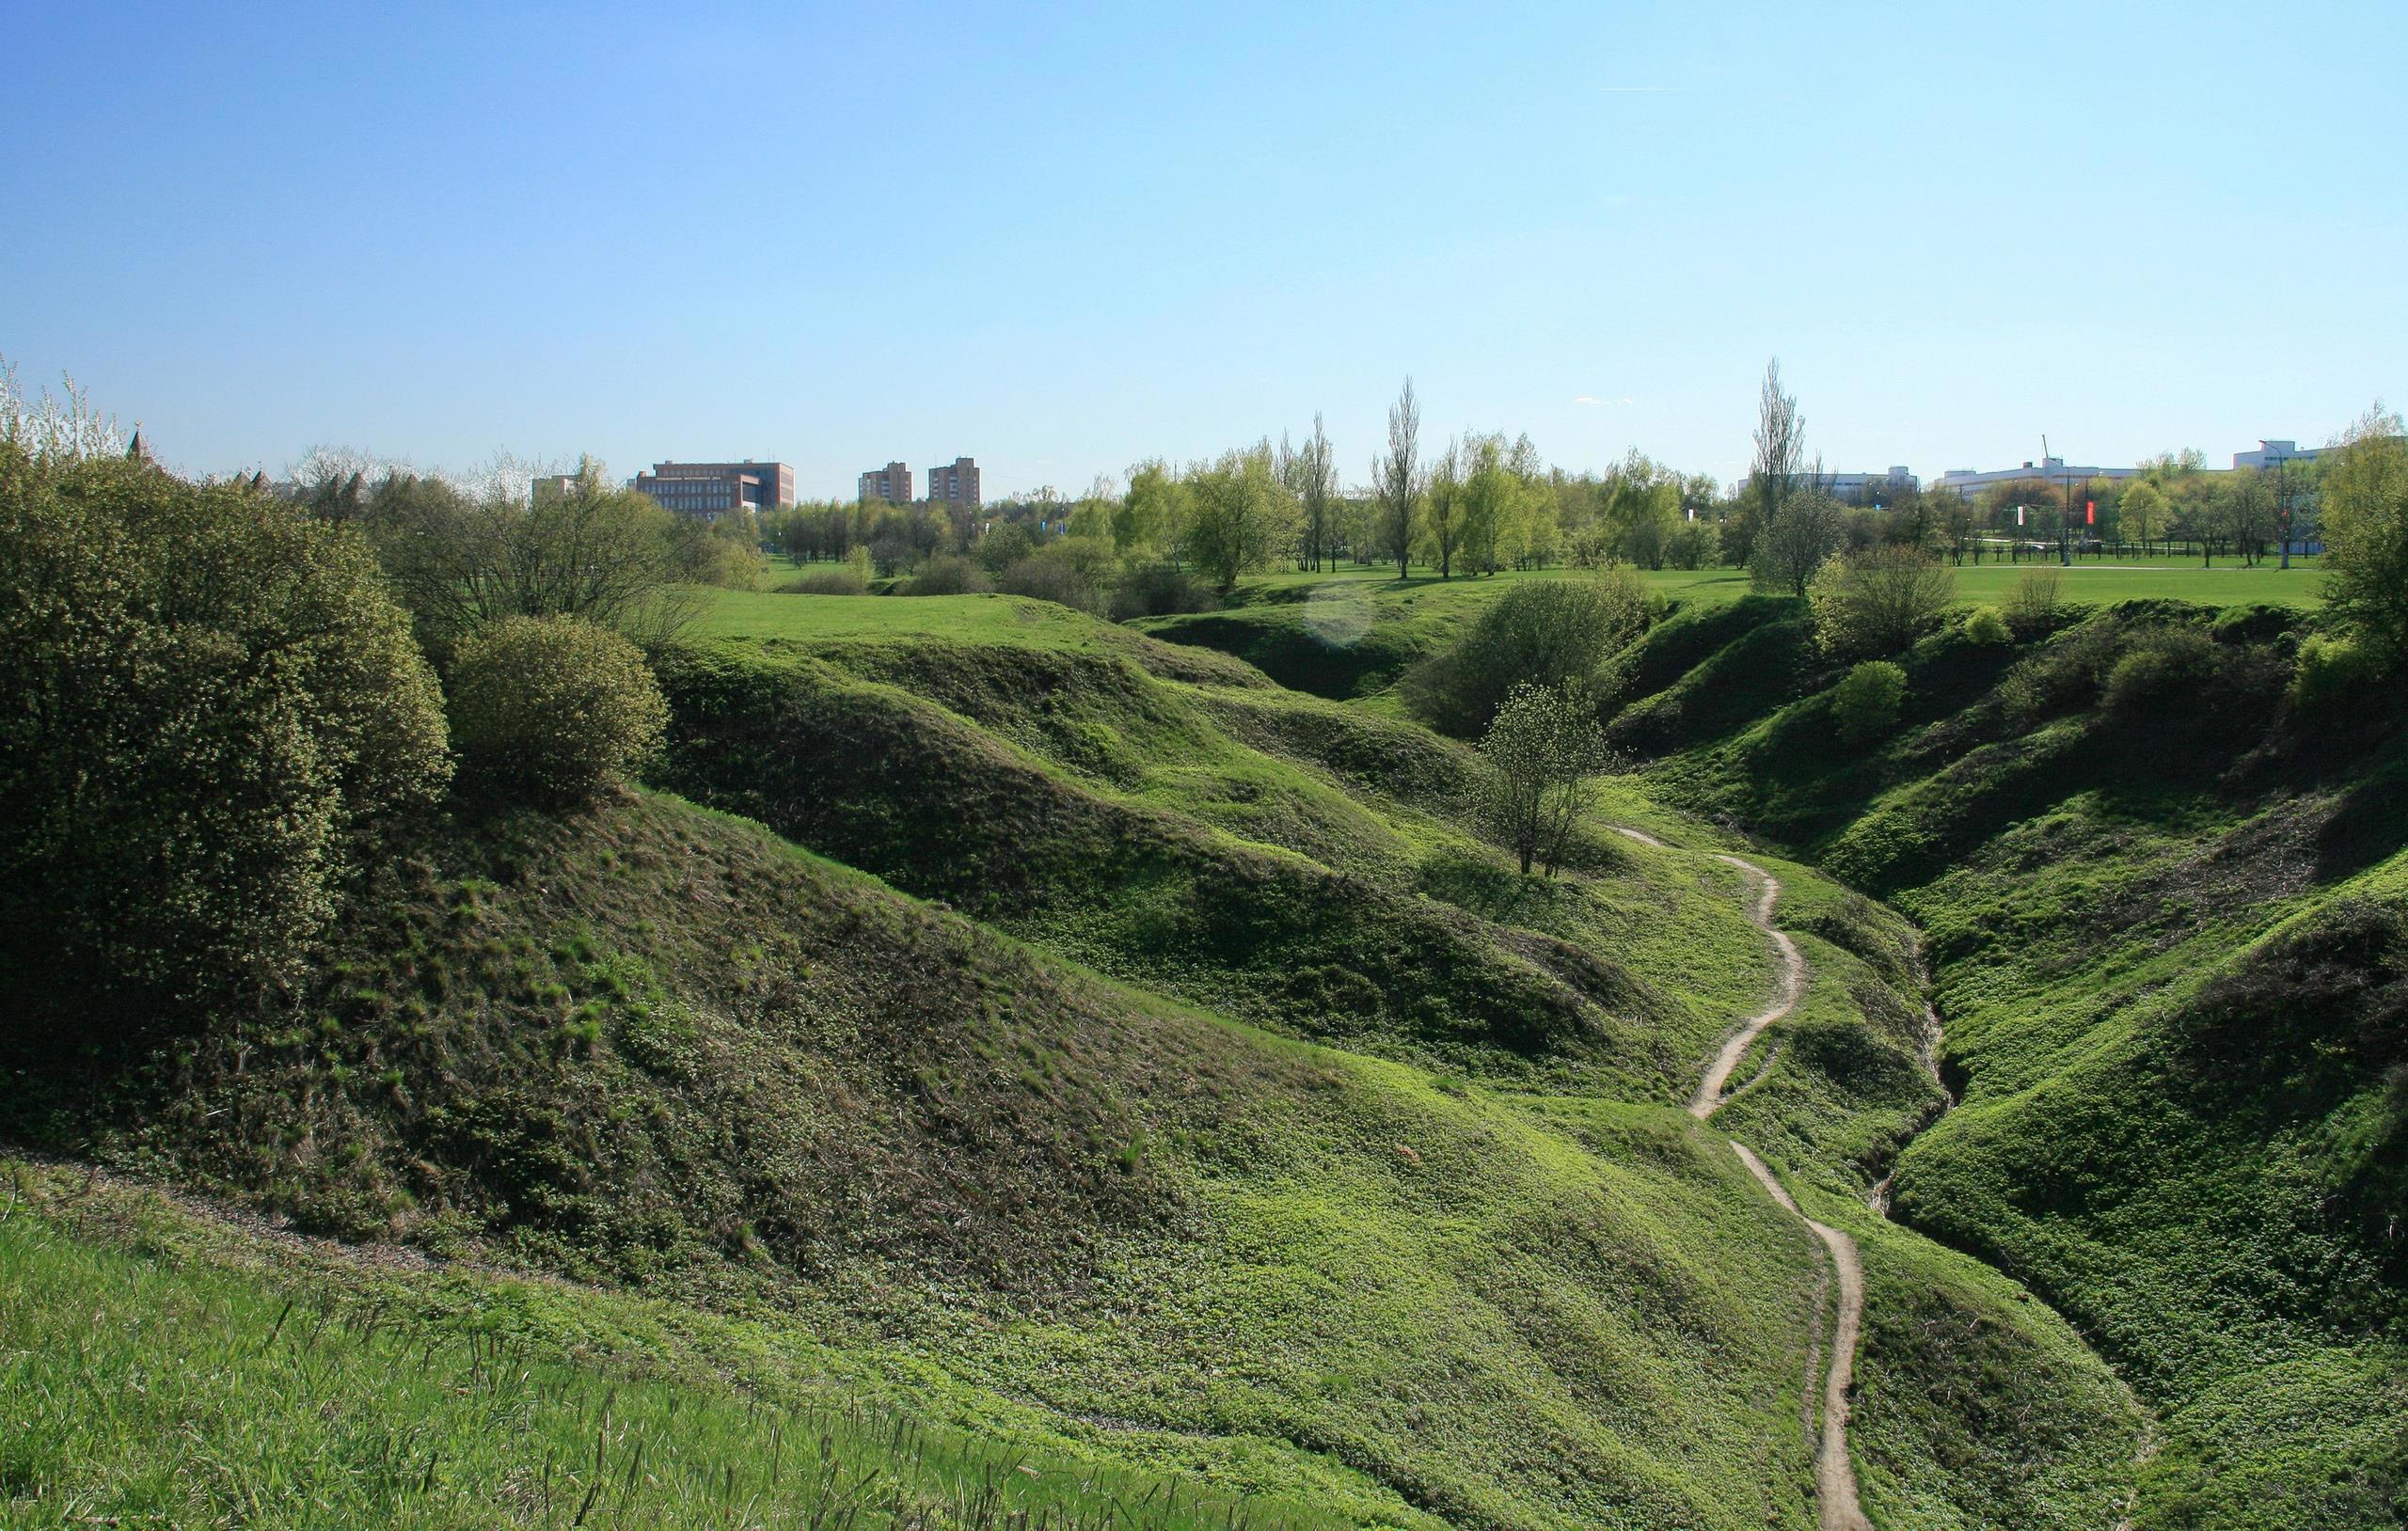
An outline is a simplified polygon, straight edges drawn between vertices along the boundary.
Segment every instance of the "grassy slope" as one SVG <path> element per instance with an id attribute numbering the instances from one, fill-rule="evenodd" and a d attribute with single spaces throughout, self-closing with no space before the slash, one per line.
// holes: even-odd
<path id="1" fill-rule="evenodd" d="M 1649 994 L 1688 1004 L 1693 1020 L 1666 1006 L 1651 1016 L 1652 1047 L 1619 1065 L 1532 1074 L 1509 1049 L 1453 1050 L 1435 1059 L 1529 1089 L 1575 1081 L 1585 1090 L 1678 1100 L 1717 1037 L 1759 1000 L 1766 954 L 1740 913 L 1736 874 L 1694 851 L 1654 852 L 1601 836 L 1583 873 L 1542 891 L 1524 884 L 1462 829 L 1461 755 L 1418 729 L 1232 677 L 1220 686 L 1172 678 L 1192 661 L 1158 648 L 1125 648 L 1110 660 L 979 652 L 1011 631 L 995 623 L 990 602 L 971 601 L 954 628 L 948 602 L 922 621 L 932 633 L 910 644 L 859 643 L 841 606 L 824 640 L 811 639 L 808 609 L 786 617 L 772 649 L 781 663 L 812 665 L 806 692 L 856 691 L 866 675 L 943 704 L 955 721 L 999 733 L 1059 781 L 1274 842 L 1322 860 L 1344 877 L 1314 896 L 1360 899 L 1385 888 L 1450 900 L 1487 920 L 1546 930 L 1624 965 Z M 1877 1226 L 1866 1239 L 1874 1281 L 1903 1299 L 1876 1317 L 1865 1387 L 1875 1507 L 1966 1524 L 2081 1524 L 2118 1492 L 2131 1455 L 2132 1407 L 2063 1325 L 1969 1262 Z M 1848 1155 L 1858 1191 L 1935 1110 L 1941 1095 L 1924 1066 L 1910 932 L 1898 919 L 1800 866 L 1786 865 L 1783 922 L 1801 931 L 1817 971 L 1806 1006 L 1772 1038 L 1792 1059 L 1760 1088 L 1766 1099 L 1802 1100 L 1821 1133 L 1770 1134 L 1775 1150 L 1808 1142 Z M 1129 896 L 1113 879 L 1087 896 L 1101 852 L 1076 858 L 1080 876 L 1017 883 L 985 911 L 1025 936 L 1110 964 L 1116 956 L 1095 935 Z M 801 750 L 797 790 L 763 787 L 784 766 L 727 769 L 752 755 L 722 755 L 714 774 L 743 783 L 735 804 L 805 834 L 849 833 L 791 805 L 833 769 L 848 810 L 876 798 L 820 750 Z M 1718 838 L 1621 790 L 1608 806 L 1613 816 L 1701 849 Z M 1966 1342 L 1936 1359 L 1889 1316 L 1933 1307 L 1966 1326 Z M 1137 968 L 1178 974 L 1192 947 L 1157 928 L 1128 955 Z M 914 862 L 879 841 L 845 840 L 844 852 L 912 880 Z M 1255 902 L 1260 892 L 1204 879 L 1212 902 Z M 1005 837 L 1020 846 L 1059 836 L 1056 820 Z M 788 712 L 771 734 L 791 748 L 809 738 Z M 941 890 L 974 901 L 993 892 L 974 877 Z M 1246 992 L 1225 985 L 1204 996 L 1244 1011 Z M 973 772 L 949 772 L 932 797 L 943 802 Z M 1381 1049 L 1396 1038 L 1354 1034 L 1346 1045 Z M 834 743 L 861 737 L 859 722 L 824 731 Z M 931 864 L 950 867 L 964 850 L 952 840 Z M 1995 1472 L 1957 1472 L 1985 1450 Z M 927 790 L 927 773 L 909 770 L 907 794 Z M 2044 1428 L 2033 1410 L 2039 1398 L 2054 1413 Z M 1024 802 L 1024 785 L 999 794 Z"/>
<path id="2" fill-rule="evenodd" d="M 1446 645 L 1496 592 L 1517 580 L 1579 576 L 1576 570 L 1554 570 L 1444 581 L 1423 574 L 1401 582 L 1388 571 L 1352 568 L 1333 574 L 1283 573 L 1246 581 L 1226 610 L 1142 621 L 1134 625 L 1168 642 L 1214 650 L 1245 659 L 1285 687 L 1341 701 L 1374 696 L 1415 660 Z M 2099 604 L 2156 597 L 2213 605 L 2250 603 L 2311 608 L 2321 604 L 2320 578 L 2310 560 L 2297 560 L 2292 570 L 2224 564 L 2205 569 L 2189 560 L 2085 560 L 2064 572 L 2067 598 Z M 1743 600 L 1751 591 L 1744 571 L 1641 571 L 1648 588 L 1686 610 L 1700 611 Z M 1958 604 L 2004 603 L 2033 564 L 1992 562 L 1956 570 Z M 714 633 L 759 632 L 768 610 L 730 601 L 713 624 Z"/>
<path id="3" fill-rule="evenodd" d="M 1032 1423 L 1018 1441 L 941 1424 L 844 1367 L 845 1358 L 787 1329 L 651 1301 L 466 1268 L 435 1268 L 255 1231 L 87 1173 L 9 1163 L 8 1216 L 0 1220 L 0 1330 L 9 1344 L 0 1387 L 0 1485 L 13 1526 L 137 1523 L 469 1526 L 594 1523 L 693 1526 L 807 1521 L 887 1527 L 1001 1526 L 1036 1514 L 1072 1527 L 1352 1524 L 1378 1497 L 1340 1483 L 1316 1485 L 1319 1505 L 1210 1492 L 1191 1477 L 1117 1466 Z"/>
<path id="4" fill-rule="evenodd" d="M 1359 1520 L 1403 1519 L 1418 1505 L 1465 1523 L 1804 1524 L 1805 1447 L 1789 1430 L 1810 1279 L 1799 1239 L 1675 1113 L 1648 1106 L 1603 1121 L 1611 1158 L 1536 1129 L 1507 1103 L 1386 1064 L 1284 1042 L 1087 977 L 784 847 L 759 830 L 669 801 L 637 801 L 573 821 L 517 819 L 426 851 L 355 935 L 320 1026 L 235 1030 L 183 1061 L 166 1111 L 136 1093 L 93 1147 L 108 1160 L 196 1173 L 335 1232 L 409 1239 L 460 1255 L 628 1281 L 742 1311 L 770 1311 L 946 1421 L 1008 1427 L 1034 1404 L 1056 1433 L 1122 1461 L 1276 1496 L 1310 1496 Z"/>
<path id="5" fill-rule="evenodd" d="M 1810 1524 L 1803 1363 L 1819 1302 L 1813 1248 L 1675 1103 L 1720 1032 L 1759 1002 L 1768 972 L 1712 833 L 1620 788 L 1611 811 L 1690 850 L 1642 852 L 1598 829 L 1570 876 L 1533 890 L 1467 828 L 1462 755 L 1410 726 L 1275 689 L 1247 667 L 1010 598 L 897 601 L 759 595 L 760 611 L 721 608 L 724 645 L 675 675 L 687 715 L 678 781 L 991 923 L 977 925 L 676 799 L 631 799 L 568 821 L 522 814 L 454 826 L 385 871 L 306 1006 L 170 1044 L 134 1083 L 12 1102 L 12 1131 L 266 1204 L 313 1228 L 650 1291 L 662 1334 L 746 1320 L 781 1378 L 825 1378 L 916 1419 L 1081 1462 L 1313 1506 L 1355 1523 L 1724 1525 Z M 1877 1227 L 1860 1234 L 1875 1290 L 1856 1430 L 1869 1506 L 1883 1524 L 2082 1525 L 2103 1520 L 2132 1443 L 2130 1405 L 2054 1316 L 1962 1258 Z M 1779 1156 L 1821 1215 L 1929 1109 L 1895 920 L 1796 866 L 1782 920 L 1804 932 L 1818 981 L 1754 1101 L 1788 1113 Z M 548 1343 L 580 1357 L 610 1312 L 578 1298 L 548 1309 Z"/>
<path id="6" fill-rule="evenodd" d="M 2400 1069 L 2408 1059 L 2394 996 L 2404 966 L 2392 924 L 2408 903 L 2397 709 L 2357 698 L 2347 720 L 2296 718 L 2279 702 L 2286 664 L 2279 616 L 2152 609 L 2060 623 L 2047 640 L 1988 650 L 1943 634 L 1915 651 L 1906 726 L 1870 753 L 1839 746 L 1817 688 L 1828 678 L 1785 614 L 1771 607 L 1709 634 L 1700 617 L 1667 623 L 1624 668 L 1637 696 L 1614 724 L 1624 741 L 1659 754 L 1655 778 L 1683 801 L 1760 826 L 1924 921 L 1948 1034 L 1942 1062 L 1966 1101 L 1907 1150 L 1895 1183 L 1900 1215 L 2027 1282 L 2069 1316 L 2169 1417 L 2137 1514 L 2146 1525 L 2389 1524 L 2408 1477 L 2408 1436 L 2391 1412 L 2403 1378 Z M 2194 671 L 2101 700 L 2105 682 L 2166 623 L 2216 631 Z M 2275 1426 L 2287 1409 L 2321 1444 L 2304 1450 Z"/>
<path id="7" fill-rule="evenodd" d="M 1611 836 L 1592 835 L 1576 876 L 1540 889 L 1524 884 L 1502 854 L 1467 831 L 1469 781 L 1464 753 L 1420 732 L 1265 687 L 1251 671 L 1196 670 L 1208 658 L 1100 626 L 1106 647 L 1068 648 L 1048 628 L 998 625 L 999 597 L 914 600 L 930 630 L 911 640 L 859 641 L 843 601 L 828 639 L 727 647 L 670 668 L 678 739 L 666 778 L 672 784 L 1085 963 L 1271 1027 L 1530 1085 L 1579 1080 L 1626 1097 L 1679 1099 L 1760 961 L 1757 939 L 1729 898 L 1726 875 L 1684 862 L 1643 866 Z"/>

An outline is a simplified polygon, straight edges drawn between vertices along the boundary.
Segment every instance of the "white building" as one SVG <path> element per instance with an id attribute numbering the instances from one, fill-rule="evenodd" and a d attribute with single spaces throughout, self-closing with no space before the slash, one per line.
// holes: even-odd
<path id="1" fill-rule="evenodd" d="M 1836 497 L 1855 503 L 1882 501 L 1888 494 L 1915 488 L 1919 482 L 1916 477 L 1906 466 L 1893 466 L 1884 472 L 1847 472 L 1829 474 L 1829 491 Z"/>
<path id="2" fill-rule="evenodd" d="M 2294 440 L 2261 439 L 2258 450 L 2233 453 L 2232 466 L 2234 469 L 2273 467 L 2288 462 L 2312 462 L 2322 454 L 2323 449 L 2300 449 Z"/>
<path id="3" fill-rule="evenodd" d="M 1992 470 L 1949 469 L 1934 481 L 1933 489 L 1954 491 L 1962 497 L 1971 497 L 1990 485 L 2037 480 L 2055 486 L 2098 480 L 2118 481 L 2138 476 L 2138 468 L 2068 466 L 2062 457 L 2049 456 L 2038 464 L 2026 460 L 2020 468 Z"/>

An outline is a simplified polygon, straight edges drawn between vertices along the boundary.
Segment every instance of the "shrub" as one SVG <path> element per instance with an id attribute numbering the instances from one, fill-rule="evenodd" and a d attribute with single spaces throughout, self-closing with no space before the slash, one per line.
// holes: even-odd
<path id="1" fill-rule="evenodd" d="M 573 618 L 515 618 L 493 624 L 460 646 L 450 686 L 452 734 L 467 764 L 488 783 L 522 791 L 538 802 L 563 805 L 593 798 L 651 757 L 660 748 L 668 715 L 665 700 L 640 651 L 619 636 Z"/>
<path id="2" fill-rule="evenodd" d="M 1556 690 L 1587 687 L 1603 661 L 1644 629 L 1653 615 L 1653 602 L 1638 576 L 1626 571 L 1610 571 L 1592 577 L 1528 581 L 1512 587 L 1483 609 L 1468 633 L 1454 646 L 1415 667 L 1404 679 L 1406 704 L 1441 732 L 1465 738 L 1484 732 L 1510 690 L 1522 682 Z"/>
<path id="3" fill-rule="evenodd" d="M 474 499 L 437 481 L 391 475 L 369 497 L 362 524 L 395 590 L 417 617 L 420 635 L 431 646 L 445 647 L 494 620 L 511 616 L 570 615 L 616 629 L 644 642 L 666 640 L 700 611 L 701 597 L 687 582 L 698 574 L 679 517 L 641 493 L 611 484 L 599 463 L 588 458 L 574 478 L 531 495 L 499 483 Z"/>
<path id="4" fill-rule="evenodd" d="M 982 568 L 965 557 L 947 555 L 929 560 L 899 592 L 912 596 L 955 595 L 990 592 L 995 588 Z"/>
<path id="5" fill-rule="evenodd" d="M 1719 529 L 1708 520 L 1683 521 L 1666 541 L 1665 559 L 1669 566 L 1682 570 L 1697 570 L 1714 566 L 1720 559 Z"/>
<path id="6" fill-rule="evenodd" d="M 756 513 L 748 510 L 730 513 L 710 520 L 697 515 L 673 515 L 669 540 L 681 576 L 693 583 L 748 591 L 758 589 L 769 565 L 761 549 L 760 531 Z"/>
<path id="7" fill-rule="evenodd" d="M 1964 628 L 1967 639 L 1975 643 L 1986 646 L 1996 646 L 2012 642 L 2013 633 L 2004 614 L 1995 606 L 1984 605 L 1972 608 L 1965 622 Z"/>
<path id="8" fill-rule="evenodd" d="M 1854 746 L 1870 743 L 1890 732 L 1898 719 L 1907 684 L 1904 669 L 1889 661 L 1869 661 L 1857 664 L 1830 693 L 1833 720 L 1843 740 Z"/>
<path id="9" fill-rule="evenodd" d="M 2290 690 L 2293 702 L 2302 712 L 2313 715 L 2328 713 L 2364 692 L 2380 674 L 2380 663 L 2367 649 L 2348 639 L 2314 635 L 2302 645 Z"/>
<path id="10" fill-rule="evenodd" d="M 809 594 L 859 595 L 866 593 L 871 568 L 870 555 L 865 547 L 855 545 L 836 568 L 807 574 L 782 587 L 782 592 Z"/>
<path id="11" fill-rule="evenodd" d="M 1212 592 L 1195 576 L 1164 563 L 1133 569 L 1120 580 L 1111 604 L 1111 614 L 1116 620 L 1212 610 L 1218 604 Z"/>
<path id="12" fill-rule="evenodd" d="M 2164 626 L 2147 630 L 2109 671 L 2102 699 L 2108 711 L 2128 715 L 2186 701 L 2197 702 L 2215 678 L 2218 668 L 2216 646 L 2205 633 L 2189 626 Z"/>
<path id="13" fill-rule="evenodd" d="M 380 824 L 438 796 L 449 774 L 439 690 L 363 540 L 243 484 L 195 484 L 125 458 L 34 457 L 0 438 L 0 990 L 17 998 L 9 1020 L 27 1027 L 54 996 L 88 1018 L 91 1002 L 203 1003 L 293 978 L 333 907 L 333 891 Z M 94 1039 L 48 1033 L 48 1042 Z"/>
<path id="14" fill-rule="evenodd" d="M 1815 574 L 1808 591 L 1817 642 L 1826 654 L 1836 655 L 1890 654 L 1903 650 L 1940 620 L 1954 597 L 1954 576 L 1948 567 L 1922 550 L 1894 545 L 1881 545 L 1828 560 Z"/>
<path id="15" fill-rule="evenodd" d="M 821 595 L 860 595 L 867 592 L 866 578 L 849 569 L 840 567 L 832 570 L 812 572 L 800 576 L 781 587 L 782 592 Z"/>
<path id="16" fill-rule="evenodd" d="M 1016 561 L 1005 569 L 997 583 L 1005 592 L 1050 601 L 1099 615 L 1106 605 L 1099 589 L 1073 560 L 1040 553 Z"/>
<path id="17" fill-rule="evenodd" d="M 2355 422 L 2321 466 L 2322 529 L 2326 541 L 2326 596 L 2331 608 L 2366 646 L 2390 659 L 2408 657 L 2408 436 L 2402 436 L 2400 418 L 2376 408 Z"/>
<path id="18" fill-rule="evenodd" d="M 2019 582 L 2006 608 L 2007 620 L 2019 635 L 2029 636 L 2045 631 L 2052 625 L 2060 601 L 2062 583 L 2061 572 L 2053 566 L 2028 570 Z"/>

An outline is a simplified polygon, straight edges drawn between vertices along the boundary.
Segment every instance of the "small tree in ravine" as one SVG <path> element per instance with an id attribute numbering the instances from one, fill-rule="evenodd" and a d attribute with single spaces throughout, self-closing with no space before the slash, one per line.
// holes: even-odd
<path id="1" fill-rule="evenodd" d="M 1523 682 L 1556 689 L 1589 684 L 1606 659 L 1646 630 L 1655 604 L 1638 576 L 1620 570 L 1577 578 L 1528 580 L 1512 586 L 1484 608 L 1466 634 L 1449 648 L 1415 665 L 1400 685 L 1407 707 L 1437 730 L 1462 739 L 1480 736 L 1514 686 Z"/>
<path id="2" fill-rule="evenodd" d="M 1496 829 L 1517 855 L 1522 874 L 1528 876 L 1536 860 L 1551 877 L 1591 800 L 1590 778 L 1609 767 L 1612 759 L 1592 710 L 1574 693 L 1525 683 L 1514 687 L 1497 714 L 1481 747 L 1490 766 L 1489 809 Z"/>

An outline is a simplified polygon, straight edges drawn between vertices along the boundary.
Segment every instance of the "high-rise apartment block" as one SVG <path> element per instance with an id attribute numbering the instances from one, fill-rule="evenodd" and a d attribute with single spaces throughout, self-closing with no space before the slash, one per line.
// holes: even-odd
<path id="1" fill-rule="evenodd" d="M 638 473 L 632 487 L 673 512 L 713 519 L 737 509 L 766 511 L 796 502 L 793 467 L 782 463 L 758 463 L 749 460 L 739 463 L 656 463 L 648 473 Z"/>
<path id="2" fill-rule="evenodd" d="M 982 503 L 980 473 L 974 458 L 957 457 L 951 465 L 931 467 L 928 471 L 928 498 L 931 503 L 946 503 L 975 511 Z"/>
<path id="3" fill-rule="evenodd" d="M 912 471 L 899 461 L 889 463 L 884 468 L 863 472 L 859 477 L 858 498 L 863 501 L 880 501 L 900 505 L 911 503 L 914 499 Z"/>

